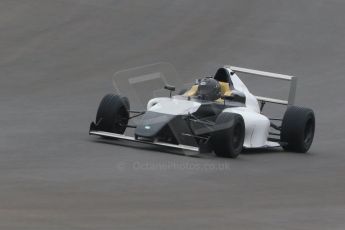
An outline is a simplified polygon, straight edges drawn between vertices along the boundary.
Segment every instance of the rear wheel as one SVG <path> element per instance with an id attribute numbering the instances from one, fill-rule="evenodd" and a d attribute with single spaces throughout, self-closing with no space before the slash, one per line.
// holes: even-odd
<path id="1" fill-rule="evenodd" d="M 220 157 L 235 158 L 240 154 L 243 148 L 243 145 L 245 133 L 245 126 L 243 118 L 239 114 L 229 113 L 220 113 L 216 120 L 215 131 L 212 133 L 210 141 L 213 149 L 216 155 Z"/>
<path id="2" fill-rule="evenodd" d="M 314 113 L 311 109 L 294 106 L 289 106 L 286 111 L 283 118 L 281 132 L 281 136 L 282 146 L 285 150 L 304 153 L 308 151 L 313 141 L 314 134 L 315 130 L 315 118 Z"/>
<path id="3" fill-rule="evenodd" d="M 107 94 L 109 95 L 104 96 L 102 100 L 99 105 L 96 117 L 96 121 L 97 129 L 103 131 L 115 133 L 119 134 L 123 134 L 126 129 L 126 125 L 128 124 L 129 116 L 129 111 L 130 107 L 129 102 L 127 98 L 112 94 Z"/>

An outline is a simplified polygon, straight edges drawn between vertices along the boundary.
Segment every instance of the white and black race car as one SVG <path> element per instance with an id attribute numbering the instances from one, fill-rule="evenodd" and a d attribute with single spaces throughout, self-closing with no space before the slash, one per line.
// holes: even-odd
<path id="1" fill-rule="evenodd" d="M 243 149 L 281 147 L 287 151 L 307 153 L 312 143 L 315 129 L 315 120 L 314 113 L 311 109 L 294 106 L 294 101 L 297 81 L 296 77 L 260 71 L 236 67 L 225 66 L 217 70 L 215 76 L 196 80 L 195 84 L 190 89 L 184 90 L 177 95 L 171 96 L 176 87 L 168 85 L 164 88 L 170 91 L 170 96 L 153 98 L 148 102 L 146 111 L 137 111 L 131 110 L 129 100 L 121 95 L 111 94 L 105 95 L 99 106 L 96 117 L 96 121 L 91 123 L 89 134 L 110 138 L 156 145 L 191 151 L 208 152 L 214 152 L 217 156 L 235 158 L 240 154 Z M 236 74 L 241 73 L 289 81 L 290 85 L 289 98 L 285 100 L 256 96 L 251 93 Z M 272 118 L 261 113 L 266 102 L 288 106 L 282 118 Z M 127 128 L 134 128 L 134 136 L 127 136 L 123 134 Z M 139 121 L 134 124 L 129 124 L 129 120 L 139 117 Z"/>

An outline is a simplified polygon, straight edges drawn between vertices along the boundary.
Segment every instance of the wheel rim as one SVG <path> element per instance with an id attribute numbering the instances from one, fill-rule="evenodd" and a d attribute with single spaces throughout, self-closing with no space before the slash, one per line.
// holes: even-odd
<path id="1" fill-rule="evenodd" d="M 243 136 L 243 132 L 241 124 L 237 124 L 234 128 L 234 131 L 232 140 L 234 148 L 235 149 L 241 148 Z"/>
<path id="2" fill-rule="evenodd" d="M 313 119 L 309 119 L 305 127 L 304 134 L 304 141 L 305 147 L 307 147 L 308 148 L 311 144 L 313 139 L 314 133 L 314 124 Z"/>
<path id="3" fill-rule="evenodd" d="M 114 127 L 115 125 L 114 131 L 117 132 L 123 132 L 126 128 L 126 126 L 128 122 L 129 116 L 127 111 L 125 107 L 122 107 L 119 112 L 116 116 L 115 122 Z"/>

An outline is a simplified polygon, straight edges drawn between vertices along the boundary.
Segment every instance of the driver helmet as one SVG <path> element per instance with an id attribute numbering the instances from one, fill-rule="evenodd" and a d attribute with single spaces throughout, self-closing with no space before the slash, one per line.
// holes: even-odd
<path id="1" fill-rule="evenodd" d="M 216 80 L 212 78 L 204 78 L 200 80 L 198 84 L 198 95 L 204 100 L 209 100 L 213 101 L 219 99 L 221 96 L 221 88 L 220 83 Z"/>

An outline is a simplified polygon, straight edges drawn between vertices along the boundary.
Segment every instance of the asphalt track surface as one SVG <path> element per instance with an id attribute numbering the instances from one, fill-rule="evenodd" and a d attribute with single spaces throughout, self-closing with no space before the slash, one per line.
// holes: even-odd
<path id="1" fill-rule="evenodd" d="M 245 1 L 181 1 L 49 0 L 0 0 L 0 229 L 32 229 L 36 230 L 59 229 L 287 229 L 344 229 L 345 198 L 344 107 L 345 63 L 345 2 L 340 0 Z M 100 142 L 97 138 L 88 136 L 88 123 L 94 119 L 98 103 L 103 95 L 113 90 L 111 79 L 115 71 L 161 61 L 172 63 L 182 78 L 188 80 L 214 72 L 221 65 L 228 64 L 299 76 L 296 104 L 314 108 L 317 120 L 317 130 L 313 146 L 308 154 L 296 154 L 279 151 L 248 151 L 235 160 L 212 157 L 194 158 L 160 152 L 150 148 L 135 148 Z M 257 84 L 252 90 L 259 90 L 261 86 Z"/>

